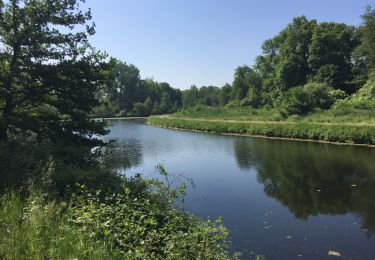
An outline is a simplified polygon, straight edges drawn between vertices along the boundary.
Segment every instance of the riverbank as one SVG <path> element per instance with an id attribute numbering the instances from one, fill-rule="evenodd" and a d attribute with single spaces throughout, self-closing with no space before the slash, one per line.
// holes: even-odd
<path id="1" fill-rule="evenodd" d="M 223 134 L 250 136 L 268 138 L 273 138 L 290 140 L 324 142 L 336 144 L 357 145 L 375 147 L 375 125 L 369 124 L 341 123 L 328 123 L 306 122 L 272 121 L 244 121 L 228 120 L 210 119 L 188 118 L 162 117 L 151 117 L 146 121 L 152 125 L 161 127 L 178 129 L 183 130 L 190 130 Z"/>

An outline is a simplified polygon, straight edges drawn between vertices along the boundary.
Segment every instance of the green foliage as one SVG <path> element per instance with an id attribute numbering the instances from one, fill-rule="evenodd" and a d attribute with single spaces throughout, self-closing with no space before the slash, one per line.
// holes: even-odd
<path id="1" fill-rule="evenodd" d="M 194 85 L 190 87 L 191 88 L 182 92 L 182 101 L 183 107 L 193 107 L 197 105 L 198 104 L 199 96 L 199 89 Z"/>
<path id="2" fill-rule="evenodd" d="M 99 117 L 116 116 L 148 116 L 152 114 L 161 114 L 175 112 L 182 104 L 182 95 L 180 90 L 171 88 L 168 83 L 161 83 L 148 79 L 141 79 L 139 69 L 131 64 L 127 64 L 116 59 L 112 58 L 103 68 L 101 72 L 106 79 L 101 89 L 96 94 L 101 103 L 94 111 L 95 116 Z"/>
<path id="3" fill-rule="evenodd" d="M 256 94 L 253 90 L 249 97 L 244 100 L 244 104 L 250 104 L 259 99 L 261 100 L 261 105 L 267 104 L 276 107 L 280 104 L 279 99 L 283 96 L 292 96 L 291 99 L 300 100 L 301 106 L 305 106 L 306 100 L 305 93 L 299 89 L 292 90 L 288 93 L 289 89 L 304 85 L 309 81 L 326 84 L 336 89 L 342 90 L 349 94 L 353 93 L 361 86 L 361 82 L 360 78 L 363 77 L 363 73 L 356 64 L 352 63 L 353 51 L 358 45 L 360 41 L 358 37 L 356 28 L 348 25 L 336 23 L 319 23 L 315 20 L 308 20 L 303 16 L 296 18 L 283 30 L 275 37 L 264 42 L 262 46 L 263 54 L 257 58 L 254 67 L 262 82 L 261 87 Z"/>
<path id="4" fill-rule="evenodd" d="M 223 106 L 229 103 L 232 89 L 231 85 L 227 84 L 226 84 L 221 88 L 220 93 L 220 105 Z"/>
<path id="5" fill-rule="evenodd" d="M 234 76 L 234 80 L 232 86 L 231 100 L 240 100 L 244 99 L 249 91 L 256 93 L 258 92 L 261 86 L 261 80 L 258 74 L 251 68 L 247 66 L 241 66 L 236 69 Z"/>
<path id="6" fill-rule="evenodd" d="M 242 100 L 241 101 L 240 105 L 243 106 L 250 106 L 254 108 L 259 108 L 262 102 L 261 98 L 258 94 L 254 89 L 249 89 L 247 96 L 247 97 Z"/>
<path id="7" fill-rule="evenodd" d="M 375 144 L 375 125 L 344 124 L 324 123 L 300 122 L 289 122 L 245 121 L 234 121 L 181 118 L 166 118 L 152 117 L 147 120 L 150 124 L 159 126 L 184 129 L 205 131 L 217 133 L 245 134 L 250 135 L 258 135 L 270 137 L 278 137 L 304 139 L 316 140 L 345 143 L 366 144 Z"/>
<path id="8" fill-rule="evenodd" d="M 337 112 L 337 110 L 358 109 L 366 110 L 370 111 L 374 113 L 375 111 L 375 73 L 369 74 L 369 78 L 366 84 L 358 91 L 351 96 L 344 100 L 341 100 L 335 104 L 334 108 Z"/>
<path id="9" fill-rule="evenodd" d="M 237 120 L 263 120 L 278 121 L 284 119 L 280 112 L 276 110 L 272 109 L 269 110 L 265 109 L 256 109 L 246 106 L 242 107 L 237 104 L 231 103 L 224 107 L 214 107 L 202 106 L 202 105 L 194 107 L 181 110 L 177 112 L 172 115 L 173 117 L 182 118 L 199 118 L 214 119 Z"/>
<path id="10" fill-rule="evenodd" d="M 356 32 L 354 27 L 343 24 L 335 23 L 321 23 L 316 28 L 312 37 L 308 61 L 312 73 L 309 77 L 318 82 L 325 83 L 337 89 L 343 90 L 349 94 L 355 92 L 355 87 L 348 83 L 353 80 L 353 69 L 351 61 L 352 53 L 355 47 L 358 45 L 359 41 L 355 33 Z"/>
<path id="11" fill-rule="evenodd" d="M 200 220 L 185 212 L 177 210 L 172 203 L 184 190 L 183 186 L 181 190 L 175 190 L 155 180 L 145 180 L 138 175 L 123 185 L 123 192 L 99 198 L 95 193 L 83 190 L 81 194 L 73 199 L 73 221 L 85 232 L 96 238 L 104 238 L 108 240 L 126 256 L 135 259 L 147 259 L 151 258 L 166 259 L 224 259 L 228 257 L 226 252 L 227 246 L 227 238 L 228 233 L 219 220 L 215 222 Z M 158 169 L 167 176 L 165 169 Z"/>
<path id="12" fill-rule="evenodd" d="M 293 18 L 293 20 L 279 35 L 275 37 L 277 42 L 279 42 L 276 52 L 279 52 L 273 73 L 276 78 L 276 88 L 279 89 L 286 90 L 292 87 L 305 84 L 306 83 L 309 70 L 307 62 L 309 47 L 313 33 L 317 25 L 315 20 L 308 21 L 303 15 L 302 17 Z"/>
<path id="13" fill-rule="evenodd" d="M 282 112 L 288 115 L 295 114 L 305 114 L 312 111 L 317 108 L 324 109 L 329 109 L 334 102 L 339 99 L 344 99 L 346 95 L 343 91 L 339 90 L 335 90 L 324 84 L 318 83 L 309 83 L 304 86 L 291 88 L 284 95 L 281 102 L 280 109 Z"/>
<path id="14" fill-rule="evenodd" d="M 216 87 L 212 86 L 203 86 L 199 89 L 195 86 L 191 86 L 190 89 L 184 90 L 182 92 L 182 107 L 184 108 L 193 107 L 199 105 L 211 106 L 213 107 L 222 106 L 228 103 L 230 99 L 232 88 L 228 83 L 221 88 Z"/>
<path id="15" fill-rule="evenodd" d="M 139 175 L 129 179 L 123 178 L 118 180 L 117 185 L 122 188 L 118 191 L 110 190 L 96 190 L 80 184 L 76 189 L 77 193 L 73 194 L 70 200 L 61 203 L 49 200 L 45 195 L 31 194 L 27 200 L 13 194 L 3 195 L 0 200 L 0 258 L 21 259 L 27 257 L 35 259 L 53 258 L 57 257 L 63 259 L 69 258 L 98 259 L 108 258 L 125 259 L 146 259 L 150 258 L 163 259 L 228 259 L 228 232 L 221 224 L 220 219 L 214 222 L 199 219 L 177 207 L 176 202 L 185 192 L 185 184 L 174 188 L 175 179 L 170 180 L 170 176 L 163 167 L 159 165 L 158 170 L 166 179 L 166 183 L 156 180 L 145 180 Z"/>
<path id="16" fill-rule="evenodd" d="M 76 183 L 80 183 L 92 188 L 108 191 L 115 191 L 119 189 L 119 183 L 121 179 L 117 173 L 109 167 L 100 162 L 103 157 L 99 157 L 86 149 L 78 146 L 55 146 L 45 142 L 38 145 L 27 140 L 16 140 L 0 144 L 0 194 L 9 191 L 20 191 L 25 195 L 32 189 L 36 188 L 52 196 L 65 197 L 70 192 L 74 190 Z"/>
<path id="17" fill-rule="evenodd" d="M 118 60 L 112 58 L 109 62 L 109 73 L 108 82 L 105 91 L 106 91 L 110 101 L 118 105 L 121 110 L 131 110 L 133 107 L 133 103 L 140 101 L 142 100 L 141 94 L 143 85 L 141 84 L 140 73 L 138 68 L 131 64 L 127 64 Z"/>
<path id="18" fill-rule="evenodd" d="M 370 125 L 375 124 L 374 110 L 370 109 L 362 109 L 349 106 L 342 106 L 336 108 L 337 104 L 343 102 L 339 100 L 339 101 L 335 103 L 331 109 L 325 110 L 318 109 L 315 111 L 305 115 L 294 115 L 287 117 L 277 109 L 267 109 L 265 108 L 255 109 L 248 107 L 240 107 L 239 104 L 233 104 L 231 103 L 224 107 L 211 107 L 199 106 L 182 110 L 170 116 L 178 119 L 179 118 L 187 118 L 212 120 L 239 121 L 278 121 L 316 123 L 332 123 L 339 124 L 343 123 L 356 124 L 365 124 Z M 336 99 L 336 95 L 332 94 Z M 338 98 L 342 98 L 340 95 Z"/>
<path id="19" fill-rule="evenodd" d="M 84 11 L 78 9 L 81 0 L 62 1 L 56 2 L 40 1 L 10 0 L 4 5 L 1 1 L 0 10 L 0 39 L 2 43 L 0 47 L 0 91 L 1 95 L 0 110 L 0 140 L 6 140 L 20 134 L 31 135 L 40 140 L 47 139 L 53 142 L 60 142 L 85 145 L 91 148 L 101 144 L 99 140 L 92 137 L 106 133 L 101 123 L 90 120 L 88 116 L 93 108 L 98 103 L 94 95 L 102 81 L 100 72 L 103 55 L 93 50 L 88 44 L 88 37 L 95 33 L 94 26 L 90 24 L 91 16 L 90 10 Z"/>
<path id="20" fill-rule="evenodd" d="M 366 73 L 371 70 L 375 69 L 375 10 L 372 6 L 368 6 L 365 11 L 365 12 L 362 16 L 363 23 L 359 28 L 359 34 L 361 38 L 361 42 L 356 48 L 354 52 L 354 57 L 356 61 L 357 65 L 362 73 Z"/>
<path id="21" fill-rule="evenodd" d="M 79 228 L 71 223 L 69 208 L 63 203 L 49 202 L 41 195 L 34 194 L 25 200 L 13 193 L 4 195 L 0 199 L 0 258 L 5 259 L 92 259 L 118 259 L 121 255 L 119 251 L 113 248 L 111 244 L 103 240 L 95 240 L 91 238 L 89 233 L 82 232 Z"/>
<path id="22" fill-rule="evenodd" d="M 148 116 L 149 114 L 149 110 L 147 106 L 143 103 L 138 102 L 133 105 L 133 114 L 138 116 L 145 117 L 143 116 Z"/>

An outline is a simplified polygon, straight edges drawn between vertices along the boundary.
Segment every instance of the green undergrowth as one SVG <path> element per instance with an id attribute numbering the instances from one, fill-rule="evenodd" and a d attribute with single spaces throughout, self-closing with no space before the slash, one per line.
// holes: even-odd
<path id="1" fill-rule="evenodd" d="M 333 108 L 326 110 L 318 109 L 313 112 L 303 115 L 294 115 L 286 116 L 277 109 L 264 109 L 266 108 L 257 109 L 249 107 L 234 106 L 216 107 L 202 106 L 202 105 L 181 110 L 171 115 L 176 118 L 217 119 L 243 121 L 276 121 L 299 122 L 333 123 L 350 123 L 375 124 L 375 107 L 364 107 L 357 104 L 355 105 L 349 104 L 353 100 L 349 100 L 336 104 Z"/>
<path id="2" fill-rule="evenodd" d="M 107 192 L 90 188 L 84 185 L 77 185 L 74 192 L 64 199 L 37 192 L 35 188 L 27 196 L 12 192 L 8 192 L 0 197 L 0 259 L 226 259 L 230 258 L 227 251 L 229 247 L 228 232 L 219 220 L 213 221 L 198 218 L 184 211 L 180 203 L 185 189 L 184 185 L 173 188 L 168 181 L 168 175 L 163 167 L 158 167 L 159 171 L 167 181 L 147 180 L 138 175 L 134 177 L 122 179 L 120 192 Z"/>
<path id="3" fill-rule="evenodd" d="M 10 193 L 2 196 L 0 202 L 0 259 L 94 259 L 117 258 L 121 256 L 120 252 L 112 248 L 110 244 L 105 241 L 91 238 L 89 233 L 82 232 L 78 226 L 72 225 L 71 221 L 72 215 L 67 205 L 53 201 L 48 201 L 41 195 L 31 195 L 26 199 L 14 193 Z"/>
<path id="4" fill-rule="evenodd" d="M 222 107 L 212 107 L 208 106 L 198 105 L 199 106 L 183 109 L 173 114 L 173 117 L 182 118 L 199 118 L 222 119 L 232 119 L 244 121 L 247 120 L 264 120 L 277 121 L 284 120 L 283 116 L 276 110 L 266 109 L 254 109 L 250 107 L 228 107 L 230 106 Z"/>
<path id="5" fill-rule="evenodd" d="M 327 141 L 332 142 L 360 144 L 375 144 L 375 125 L 347 124 L 339 124 L 341 123 L 332 124 L 312 122 L 270 122 L 264 121 L 250 122 L 215 120 L 186 118 L 150 117 L 147 122 L 153 125 L 171 128 L 177 128 L 191 130 L 207 131 L 209 132 L 220 133 L 258 135 L 270 137 L 277 137 L 303 139 Z"/>

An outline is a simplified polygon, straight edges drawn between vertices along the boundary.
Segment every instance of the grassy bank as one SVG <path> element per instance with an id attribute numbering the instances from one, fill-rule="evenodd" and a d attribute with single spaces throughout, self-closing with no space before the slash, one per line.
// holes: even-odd
<path id="1" fill-rule="evenodd" d="M 249 107 L 220 107 L 198 106 L 181 110 L 171 116 L 178 118 L 210 119 L 214 119 L 244 121 L 273 121 L 300 122 L 313 123 L 311 122 L 320 123 L 342 123 L 365 124 L 371 124 L 375 125 L 375 109 L 365 109 L 343 106 L 326 110 L 320 110 L 304 115 L 298 115 L 284 116 L 278 109 L 256 109 Z"/>
<path id="2" fill-rule="evenodd" d="M 331 123 L 299 121 L 256 121 L 232 120 L 201 118 L 192 118 L 156 117 L 150 117 L 147 122 L 152 125 L 170 128 L 174 128 L 212 132 L 216 133 L 235 134 L 256 135 L 270 137 L 290 138 L 322 141 L 342 143 L 375 145 L 375 125 L 369 124 L 341 123 Z"/>

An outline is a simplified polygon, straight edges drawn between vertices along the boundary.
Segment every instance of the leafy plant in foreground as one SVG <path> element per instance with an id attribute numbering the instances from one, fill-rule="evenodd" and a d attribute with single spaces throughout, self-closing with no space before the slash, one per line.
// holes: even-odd
<path id="1" fill-rule="evenodd" d="M 114 247 L 119 249 L 124 256 L 139 259 L 227 259 L 228 238 L 228 232 L 221 224 L 220 219 L 214 222 L 199 219 L 175 206 L 174 202 L 179 196 L 184 194 L 184 186 L 175 189 L 157 180 L 146 180 L 137 175 L 123 183 L 123 192 L 101 196 L 100 191 L 93 191 L 83 186 L 80 194 L 73 197 L 72 205 L 71 221 L 80 227 L 81 232 L 88 234 L 94 239 L 109 241 Z M 158 169 L 162 175 L 167 176 L 166 170 L 160 165 Z"/>

